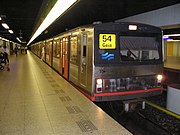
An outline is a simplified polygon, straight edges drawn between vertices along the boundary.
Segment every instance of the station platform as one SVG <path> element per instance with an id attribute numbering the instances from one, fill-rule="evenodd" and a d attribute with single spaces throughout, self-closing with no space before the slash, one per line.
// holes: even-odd
<path id="1" fill-rule="evenodd" d="M 132 134 L 108 115 L 101 109 L 83 95 L 64 79 L 52 69 L 33 54 L 29 51 L 27 54 L 15 56 L 10 56 L 10 71 L 6 71 L 6 69 L 0 71 L 0 135 L 91 135 L 130 135 Z"/>

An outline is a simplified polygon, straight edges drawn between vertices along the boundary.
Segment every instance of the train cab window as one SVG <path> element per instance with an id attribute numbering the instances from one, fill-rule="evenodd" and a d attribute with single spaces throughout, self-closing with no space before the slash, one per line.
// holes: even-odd
<path id="1" fill-rule="evenodd" d="M 159 58 L 159 50 L 158 52 L 159 43 L 157 41 L 156 37 L 148 37 L 126 36 L 120 36 L 119 41 L 121 60 L 124 61 L 141 61 L 158 60 Z"/>

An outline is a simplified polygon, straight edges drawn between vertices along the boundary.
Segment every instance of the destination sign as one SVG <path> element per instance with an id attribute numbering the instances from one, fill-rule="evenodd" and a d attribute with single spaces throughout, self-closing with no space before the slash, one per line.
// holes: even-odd
<path id="1" fill-rule="evenodd" d="M 102 49 L 115 49 L 116 47 L 116 35 L 114 34 L 99 34 L 99 48 Z"/>

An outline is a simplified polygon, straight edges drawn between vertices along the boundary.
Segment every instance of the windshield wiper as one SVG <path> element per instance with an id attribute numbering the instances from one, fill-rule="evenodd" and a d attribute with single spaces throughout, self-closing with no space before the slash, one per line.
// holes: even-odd
<path id="1" fill-rule="evenodd" d="M 138 58 L 128 47 L 127 50 L 136 58 L 134 59 L 138 59 Z"/>

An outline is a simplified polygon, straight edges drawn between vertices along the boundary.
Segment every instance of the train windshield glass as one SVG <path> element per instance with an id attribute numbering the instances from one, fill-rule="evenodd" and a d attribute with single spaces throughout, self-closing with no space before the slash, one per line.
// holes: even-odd
<path id="1" fill-rule="evenodd" d="M 158 49 L 160 45 L 157 39 L 157 37 L 149 37 L 131 36 L 120 36 L 119 39 L 119 43 L 121 59 L 123 61 L 141 61 L 158 60 L 160 58 Z"/>

